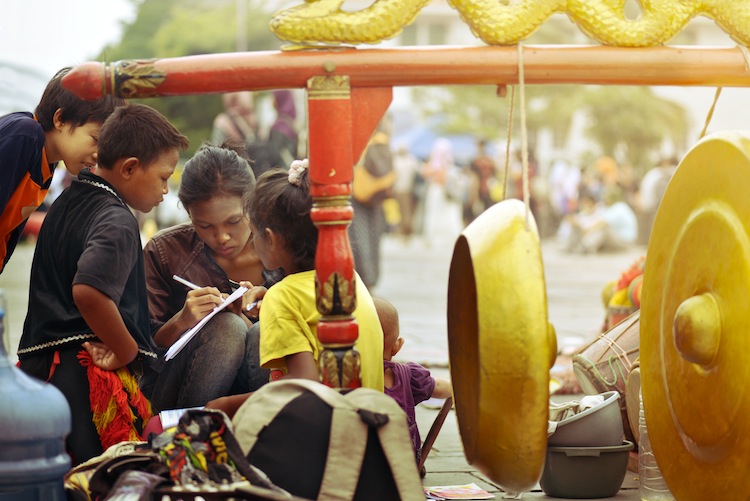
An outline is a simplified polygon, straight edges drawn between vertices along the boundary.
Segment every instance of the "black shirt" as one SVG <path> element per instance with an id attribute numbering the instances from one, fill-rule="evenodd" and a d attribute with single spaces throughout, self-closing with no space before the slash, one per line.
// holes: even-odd
<path id="1" fill-rule="evenodd" d="M 102 292 L 116 304 L 128 330 L 138 344 L 141 357 L 148 366 L 160 358 L 151 338 L 143 257 L 138 224 L 130 209 L 123 203 L 111 185 L 86 169 L 58 198 L 51 207 L 42 226 L 36 246 L 32 265 L 29 304 L 18 352 L 20 359 L 67 347 L 80 347 L 81 341 L 95 338 L 73 302 L 72 289 L 73 284 L 87 284 Z"/>

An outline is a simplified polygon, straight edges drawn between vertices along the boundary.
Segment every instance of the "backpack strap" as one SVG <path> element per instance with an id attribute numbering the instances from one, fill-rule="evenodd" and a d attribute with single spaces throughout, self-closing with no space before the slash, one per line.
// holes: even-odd
<path id="1" fill-rule="evenodd" d="M 408 429 L 408 419 L 406 414 L 395 400 L 381 392 L 366 388 L 358 388 L 345 396 L 344 400 L 354 409 L 369 411 L 373 413 L 387 415 L 389 422 L 377 428 L 378 436 L 402 501 L 423 501 L 425 496 L 419 475 Z M 346 452 L 353 438 L 349 435 L 341 448 L 335 450 Z M 329 468 L 327 464 L 323 481 L 324 485 L 329 474 Z M 356 481 L 354 487 L 347 499 L 353 499 L 356 487 Z M 334 448 L 332 443 L 329 449 L 329 457 Z M 365 430 L 362 434 L 366 443 L 367 434 Z M 357 412 L 357 419 L 364 424 L 361 418 Z M 330 472 L 331 477 L 336 474 L 335 470 Z M 361 469 L 361 460 L 358 465 Z M 403 423 L 400 427 L 399 420 Z"/>
<path id="2" fill-rule="evenodd" d="M 333 408 L 333 412 L 327 458 L 318 499 L 348 501 L 354 498 L 364 459 L 368 436 L 368 426 L 360 417 L 356 408 L 348 398 L 339 394 L 339 400 Z"/>

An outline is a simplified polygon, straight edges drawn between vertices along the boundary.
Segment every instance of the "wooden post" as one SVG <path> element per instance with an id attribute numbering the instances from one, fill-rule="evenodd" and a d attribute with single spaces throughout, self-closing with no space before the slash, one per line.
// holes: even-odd
<path id="1" fill-rule="evenodd" d="M 361 386 L 360 360 L 354 346 L 358 336 L 358 326 L 352 314 L 356 307 L 356 281 L 352 252 L 348 235 L 348 227 L 354 217 L 350 200 L 353 165 L 359 159 L 372 132 L 390 103 L 391 89 L 361 89 L 355 92 L 349 85 L 349 78 L 345 76 L 317 76 L 308 81 L 308 121 L 310 174 L 313 205 L 311 216 L 319 232 L 315 264 L 316 272 L 315 276 L 317 308 L 322 315 L 317 328 L 318 339 L 325 348 L 318 359 L 322 383 L 334 387 L 355 388 Z"/>

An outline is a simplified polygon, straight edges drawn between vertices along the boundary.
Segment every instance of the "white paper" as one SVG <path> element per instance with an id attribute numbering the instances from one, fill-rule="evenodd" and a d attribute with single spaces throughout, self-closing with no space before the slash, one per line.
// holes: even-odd
<path id="1" fill-rule="evenodd" d="M 206 323 L 218 313 L 249 290 L 247 287 L 240 287 L 225 299 L 223 303 L 218 306 L 198 323 L 192 328 L 185 332 L 169 349 L 165 355 L 165 360 L 168 361 L 175 357 L 182 349 Z"/>
<path id="2" fill-rule="evenodd" d="M 189 410 L 194 409 L 202 409 L 205 407 L 188 407 L 190 408 L 173 409 L 165 410 L 160 412 L 159 415 L 162 426 L 162 429 L 166 430 L 166 429 L 177 425 L 179 421 L 183 414 Z"/>

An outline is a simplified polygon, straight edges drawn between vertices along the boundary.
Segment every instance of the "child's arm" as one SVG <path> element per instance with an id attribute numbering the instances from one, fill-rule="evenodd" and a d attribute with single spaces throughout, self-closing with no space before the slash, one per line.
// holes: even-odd
<path id="1" fill-rule="evenodd" d="M 249 393 L 240 394 L 221 397 L 210 401 L 206 404 L 205 408 L 223 410 L 231 419 L 239 408 L 253 393 L 249 391 Z"/>
<path id="2" fill-rule="evenodd" d="M 435 386 L 432 395 L 432 397 L 440 399 L 445 399 L 452 396 L 452 385 L 450 381 L 443 379 L 435 378 Z"/>
<path id="3" fill-rule="evenodd" d="M 108 348 L 109 352 L 94 358 L 94 363 L 101 368 L 108 370 L 115 370 L 126 365 L 136 358 L 138 351 L 138 345 L 128 330 L 116 305 L 110 298 L 94 287 L 84 284 L 75 284 L 72 288 L 73 299 L 85 322 L 101 342 Z"/>
<path id="4" fill-rule="evenodd" d="M 239 281 L 240 285 L 248 288 L 248 292 L 243 295 L 241 300 L 236 301 L 227 307 L 228 310 L 233 312 L 245 320 L 248 327 L 252 326 L 253 320 L 257 321 L 259 314 L 262 300 L 268 289 L 264 286 L 254 286 L 250 281 Z"/>
<path id="5" fill-rule="evenodd" d="M 317 365 L 313 356 L 312 352 L 300 352 L 285 357 L 288 373 L 282 377 L 285 378 L 298 378 L 307 379 L 319 382 L 320 381 L 320 377 Z"/>

